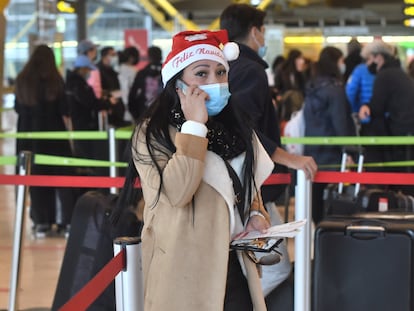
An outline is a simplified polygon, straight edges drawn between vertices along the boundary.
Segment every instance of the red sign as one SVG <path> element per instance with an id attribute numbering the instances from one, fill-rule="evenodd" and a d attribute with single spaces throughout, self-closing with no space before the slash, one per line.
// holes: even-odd
<path id="1" fill-rule="evenodd" d="M 124 34 L 125 48 L 128 47 L 132 46 L 136 47 L 139 51 L 140 55 L 140 60 L 137 66 L 138 69 L 143 69 L 141 68 L 145 67 L 148 62 L 148 57 L 147 53 L 148 47 L 148 37 L 147 30 L 145 29 L 125 29 Z"/>

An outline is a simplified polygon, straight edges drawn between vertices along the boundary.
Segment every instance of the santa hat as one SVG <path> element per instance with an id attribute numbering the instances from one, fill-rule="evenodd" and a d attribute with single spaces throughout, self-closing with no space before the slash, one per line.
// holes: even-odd
<path id="1" fill-rule="evenodd" d="M 239 48 L 237 44 L 233 42 L 228 42 L 228 36 L 226 30 L 213 31 L 203 30 L 201 31 L 184 31 L 177 34 L 173 37 L 172 49 L 165 61 L 162 68 L 162 78 L 164 86 L 168 83 L 168 81 L 178 73 L 191 64 L 197 61 L 206 59 L 216 61 L 224 65 L 227 71 L 229 68 L 228 61 L 237 59 L 239 52 Z"/>

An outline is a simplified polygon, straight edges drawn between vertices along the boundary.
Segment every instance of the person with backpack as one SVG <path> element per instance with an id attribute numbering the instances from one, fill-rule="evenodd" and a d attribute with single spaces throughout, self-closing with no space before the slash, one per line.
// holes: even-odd
<path id="1" fill-rule="evenodd" d="M 148 50 L 149 64 L 138 72 L 130 89 L 128 97 L 128 108 L 135 121 L 137 121 L 143 113 L 154 101 L 156 97 L 162 90 L 161 71 L 162 63 L 161 65 L 162 56 L 162 52 L 160 48 L 156 46 L 151 46 Z"/>

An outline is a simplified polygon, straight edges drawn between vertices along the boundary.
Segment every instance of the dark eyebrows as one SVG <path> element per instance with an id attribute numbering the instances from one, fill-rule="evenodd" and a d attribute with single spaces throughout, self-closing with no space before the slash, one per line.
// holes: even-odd
<path id="1" fill-rule="evenodd" d="M 200 63 L 202 64 L 199 64 L 192 68 L 192 70 L 196 70 L 201 68 L 200 67 L 210 68 L 210 65 L 206 63 L 207 64 Z M 219 63 L 217 63 L 216 68 L 225 68 L 223 64 Z"/>

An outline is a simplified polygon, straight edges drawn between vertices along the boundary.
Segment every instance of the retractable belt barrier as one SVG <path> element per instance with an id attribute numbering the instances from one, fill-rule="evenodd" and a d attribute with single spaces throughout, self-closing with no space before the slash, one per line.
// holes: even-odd
<path id="1" fill-rule="evenodd" d="M 9 311 L 15 311 L 16 290 L 18 286 L 18 275 L 20 263 L 20 252 L 22 236 L 25 197 L 27 192 L 26 186 L 82 187 L 107 188 L 122 188 L 124 181 L 124 177 L 88 176 L 66 176 L 30 175 L 30 167 L 21 167 L 22 162 L 27 163 L 27 158 L 34 158 L 33 162 L 38 165 L 94 166 L 125 167 L 127 163 L 117 162 L 111 156 L 109 161 L 101 161 L 41 155 L 37 154 L 33 156 L 28 152 L 23 152 L 19 157 L 9 156 L 0 157 L 0 165 L 20 165 L 19 175 L 0 175 L 0 184 L 18 185 L 16 220 L 13 249 L 13 265 L 16 261 L 16 267 L 12 266 Z M 129 277 L 119 277 L 120 271 L 136 273 L 136 269 L 128 269 L 127 253 L 126 248 L 121 248 L 113 259 L 82 289 L 59 310 L 67 311 L 85 309 L 92 303 L 116 276 L 122 280 L 116 282 L 117 309 L 141 311 L 143 301 L 142 284 L 134 284 L 133 291 L 138 292 L 141 301 L 129 303 L 122 292 L 129 286 L 119 291 L 120 284 Z M 295 280 L 302 280 L 295 283 L 294 295 L 295 311 L 309 311 L 311 306 L 310 295 L 310 262 L 311 228 L 309 220 L 302 231 L 296 236 L 295 251 Z M 408 173 L 368 173 L 346 172 L 318 172 L 313 182 L 322 183 L 334 183 L 343 182 L 367 184 L 395 184 L 414 185 L 414 174 Z M 401 145 L 414 144 L 414 137 L 400 136 L 402 137 L 318 137 L 294 138 L 282 137 L 282 143 L 297 143 L 315 145 Z M 116 131 L 113 135 L 104 131 L 94 132 L 89 131 L 81 132 L 43 132 L 21 133 L 0 133 L 0 138 L 37 139 L 82 139 L 86 140 L 95 139 L 130 139 L 132 131 L 128 128 Z M 306 180 L 304 172 L 300 170 L 297 173 L 297 184 L 295 190 L 295 219 L 311 219 L 310 211 L 311 181 Z M 288 184 L 292 181 L 290 174 L 276 174 L 269 177 L 265 184 Z M 366 163 L 366 166 L 414 166 L 414 161 L 401 161 L 385 163 Z M 139 253 L 132 252 L 133 256 L 140 257 Z M 135 259 L 129 262 L 139 261 L 139 257 Z M 138 295 L 129 295 L 132 299 Z M 135 186 L 140 187 L 139 181 Z"/>

